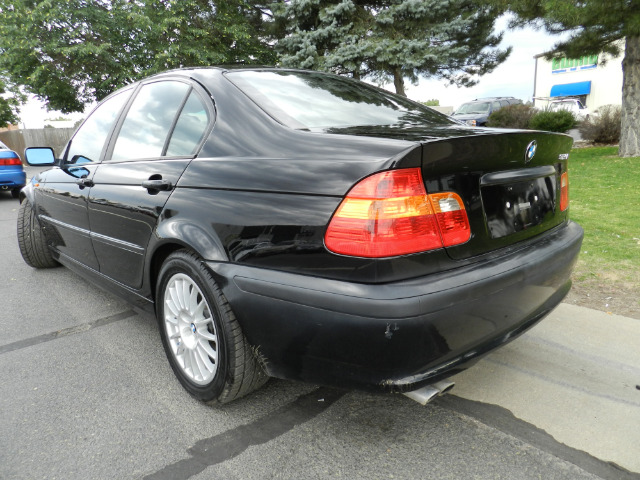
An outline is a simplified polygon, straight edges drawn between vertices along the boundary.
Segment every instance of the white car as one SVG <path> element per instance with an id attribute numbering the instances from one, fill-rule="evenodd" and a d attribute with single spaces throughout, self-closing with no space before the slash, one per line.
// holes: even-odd
<path id="1" fill-rule="evenodd" d="M 555 111 L 566 110 L 571 112 L 575 115 L 578 120 L 584 120 L 589 119 L 590 113 L 589 109 L 582 104 L 579 99 L 564 99 L 560 100 L 556 100 L 549 103 L 549 111 Z"/>

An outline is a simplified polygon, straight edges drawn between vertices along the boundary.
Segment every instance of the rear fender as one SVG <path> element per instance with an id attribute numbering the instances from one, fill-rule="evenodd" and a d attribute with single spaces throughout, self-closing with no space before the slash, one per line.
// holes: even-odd
<path id="1" fill-rule="evenodd" d="M 182 218 L 170 218 L 160 222 L 156 230 L 156 245 L 150 246 L 154 252 L 165 244 L 176 244 L 192 250 L 202 258 L 209 261 L 219 261 L 224 262 L 228 261 L 228 257 L 223 247 L 222 243 L 212 230 L 206 230 L 203 226 Z"/>

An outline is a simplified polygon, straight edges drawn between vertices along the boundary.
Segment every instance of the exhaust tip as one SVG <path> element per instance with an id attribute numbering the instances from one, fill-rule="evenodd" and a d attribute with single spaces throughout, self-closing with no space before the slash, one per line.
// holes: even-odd
<path id="1" fill-rule="evenodd" d="M 442 395 L 450 391 L 454 387 L 455 383 L 448 380 L 442 380 L 412 391 L 402 393 L 409 398 L 419 403 L 423 406 L 430 402 L 437 397 Z"/>

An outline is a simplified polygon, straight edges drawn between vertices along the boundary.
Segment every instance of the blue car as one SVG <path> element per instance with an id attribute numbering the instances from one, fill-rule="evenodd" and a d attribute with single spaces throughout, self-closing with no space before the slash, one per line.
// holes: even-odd
<path id="1" fill-rule="evenodd" d="M 18 198 L 20 190 L 25 186 L 26 180 L 26 176 L 21 159 L 15 152 L 7 147 L 4 143 L 0 142 L 0 190 L 5 191 L 11 191 L 13 198 Z"/>

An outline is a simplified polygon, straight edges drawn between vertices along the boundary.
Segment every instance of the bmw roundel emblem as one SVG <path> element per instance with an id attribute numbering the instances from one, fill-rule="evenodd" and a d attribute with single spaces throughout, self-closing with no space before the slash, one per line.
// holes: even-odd
<path id="1" fill-rule="evenodd" d="M 527 163 L 531 161 L 535 155 L 537 150 L 537 142 L 538 141 L 534 140 L 533 141 L 529 143 L 526 149 L 525 154 L 525 163 Z"/>

